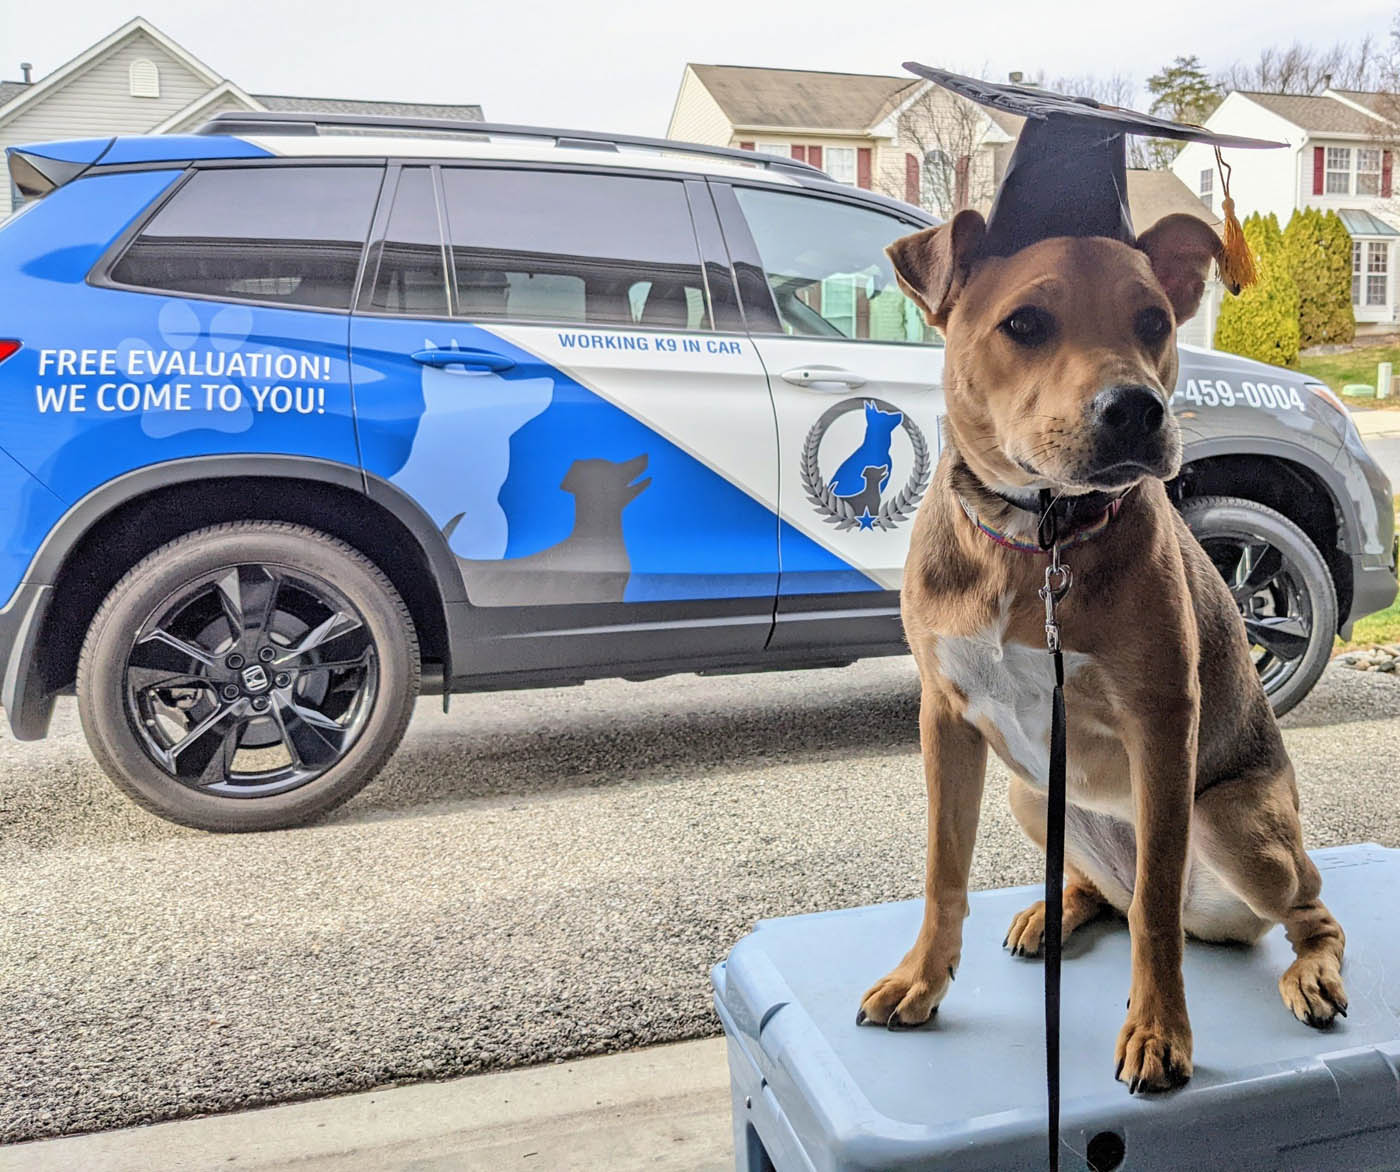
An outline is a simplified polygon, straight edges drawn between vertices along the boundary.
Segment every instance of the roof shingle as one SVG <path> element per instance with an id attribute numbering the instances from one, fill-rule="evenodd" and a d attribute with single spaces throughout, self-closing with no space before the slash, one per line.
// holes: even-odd
<path id="1" fill-rule="evenodd" d="M 691 67 L 735 127 L 773 126 L 854 131 L 867 130 L 922 82 L 914 78 L 741 66 L 692 64 Z"/>
<path id="2" fill-rule="evenodd" d="M 1309 132 L 1324 133 L 1374 134 L 1384 126 L 1382 122 L 1335 98 L 1322 95 L 1303 95 L 1240 91 L 1246 97 Z"/>

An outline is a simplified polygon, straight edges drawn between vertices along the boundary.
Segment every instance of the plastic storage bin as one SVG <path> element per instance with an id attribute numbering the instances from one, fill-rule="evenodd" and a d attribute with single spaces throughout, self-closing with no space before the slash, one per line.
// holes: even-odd
<path id="1" fill-rule="evenodd" d="M 922 907 L 918 901 L 762 921 L 712 973 L 716 1005 L 728 1039 L 737 1168 L 742 1172 L 920 1169 L 941 1172 L 1004 1172 L 1045 1167 L 1042 970 L 1039 960 L 1013 959 L 999 947 L 1014 914 L 1039 896 L 1039 887 L 974 893 L 959 974 L 932 1025 L 907 1033 L 854 1024 L 861 994 L 900 959 L 914 937 Z M 1061 1166 L 1065 1169 L 1240 1172 L 1400 1172 L 1400 851 L 1362 844 L 1313 853 L 1324 879 L 1323 897 L 1348 933 L 1344 971 L 1350 1015 L 1325 1032 L 1298 1023 L 1283 1005 L 1275 984 L 1293 956 L 1280 927 L 1253 948 L 1188 943 L 1184 974 L 1194 1036 L 1195 1077 L 1176 1093 L 1132 1097 L 1113 1077 L 1114 1049 L 1130 981 L 1128 930 L 1121 918 L 1101 919 L 1075 933 L 1066 946 L 1063 977 Z"/>

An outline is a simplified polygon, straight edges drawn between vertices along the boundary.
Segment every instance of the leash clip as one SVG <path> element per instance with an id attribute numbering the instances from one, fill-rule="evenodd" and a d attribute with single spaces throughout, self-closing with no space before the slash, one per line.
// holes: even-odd
<path id="1" fill-rule="evenodd" d="M 1052 655 L 1061 651 L 1060 630 L 1056 615 L 1056 606 L 1068 592 L 1072 584 L 1072 575 L 1069 567 L 1061 563 L 1059 557 L 1059 543 L 1055 542 L 1050 548 L 1050 563 L 1045 570 L 1045 583 L 1037 592 L 1045 604 L 1045 625 L 1047 649 Z"/>

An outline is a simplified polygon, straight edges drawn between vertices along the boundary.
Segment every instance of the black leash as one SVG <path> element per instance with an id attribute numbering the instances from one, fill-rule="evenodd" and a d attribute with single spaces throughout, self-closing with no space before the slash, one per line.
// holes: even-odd
<path id="1" fill-rule="evenodd" d="M 1069 568 L 1060 562 L 1057 527 L 1050 490 L 1043 490 L 1040 498 L 1041 514 L 1037 535 L 1040 546 L 1051 554 L 1044 585 L 1037 591 L 1045 604 L 1045 625 L 1047 648 L 1053 659 L 1055 682 L 1053 693 L 1047 800 L 1044 953 L 1046 1063 L 1049 1171 L 1059 1172 L 1061 948 L 1066 788 L 1066 723 L 1063 694 L 1064 670 L 1056 608 L 1073 583 Z"/>

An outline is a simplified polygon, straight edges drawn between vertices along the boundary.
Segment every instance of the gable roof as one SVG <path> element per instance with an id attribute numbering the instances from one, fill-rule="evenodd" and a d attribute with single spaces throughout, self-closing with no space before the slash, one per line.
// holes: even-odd
<path id="1" fill-rule="evenodd" d="M 1133 224 L 1138 233 L 1144 231 L 1166 215 L 1177 213 L 1186 213 L 1201 219 L 1214 227 L 1219 227 L 1222 221 L 1211 212 L 1181 179 L 1170 170 L 1129 169 L 1126 174 L 1129 206 Z"/>
<path id="2" fill-rule="evenodd" d="M 16 112 L 62 85 L 71 76 L 116 48 L 134 34 L 143 33 L 212 87 L 223 80 L 204 64 L 142 17 L 137 16 L 75 57 L 31 85 L 21 85 L 20 90 L 11 94 L 0 108 L 0 121 L 6 120 Z"/>
<path id="3" fill-rule="evenodd" d="M 482 107 L 478 104 L 439 104 L 360 100 L 256 94 L 251 96 L 269 111 L 360 114 L 426 118 L 438 118 L 462 121 L 483 121 Z"/>
<path id="4" fill-rule="evenodd" d="M 863 131 L 875 124 L 922 82 L 915 78 L 742 66 L 693 64 L 689 65 L 735 127 L 779 127 Z"/>
<path id="5" fill-rule="evenodd" d="M 1252 91 L 1238 91 L 1258 105 L 1284 118 L 1304 130 L 1312 133 L 1375 134 L 1384 123 L 1376 116 L 1369 115 L 1347 103 L 1325 95 L 1306 95 L 1282 94 Z"/>
<path id="6" fill-rule="evenodd" d="M 20 81 L 0 81 L 0 107 L 6 104 L 14 97 L 24 90 L 29 88 L 30 84 Z"/>

